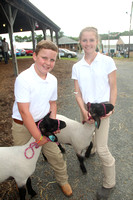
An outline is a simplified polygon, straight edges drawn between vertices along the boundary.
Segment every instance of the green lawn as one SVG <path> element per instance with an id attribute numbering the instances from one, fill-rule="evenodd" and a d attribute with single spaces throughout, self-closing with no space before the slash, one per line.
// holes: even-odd
<path id="1" fill-rule="evenodd" d="M 113 57 L 114 60 L 118 60 L 129 61 L 133 61 L 133 58 L 129 58 L 119 57 Z M 68 58 L 62 57 L 59 59 L 64 60 L 69 60 L 74 61 L 78 61 L 78 58 Z M 19 59 L 32 58 L 32 56 L 18 56 L 15 58 Z M 10 59 L 12 59 L 11 57 Z"/>

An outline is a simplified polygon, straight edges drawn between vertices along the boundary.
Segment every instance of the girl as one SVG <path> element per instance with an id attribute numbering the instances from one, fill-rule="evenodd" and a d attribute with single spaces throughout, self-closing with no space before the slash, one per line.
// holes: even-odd
<path id="1" fill-rule="evenodd" d="M 109 195 L 111 190 L 115 185 L 115 159 L 111 154 L 108 148 L 108 142 L 109 120 L 109 116 L 113 113 L 112 111 L 101 119 L 101 124 L 99 129 L 95 129 L 95 124 L 93 119 L 88 120 L 88 116 L 90 116 L 90 113 L 88 113 L 86 105 L 88 102 L 93 103 L 98 103 L 109 102 L 115 106 L 117 95 L 116 72 L 116 67 L 114 62 L 112 58 L 104 55 L 96 51 L 98 43 L 98 32 L 96 28 L 92 27 L 85 27 L 80 33 L 79 39 L 81 46 L 84 51 L 84 57 L 72 67 L 72 79 L 74 79 L 75 91 L 75 96 L 83 117 L 83 119 L 88 125 L 88 131 L 95 131 L 94 145 L 100 158 L 102 163 L 104 176 L 103 181 L 103 185 L 97 193 L 98 199 L 105 198 L 107 199 Z"/>

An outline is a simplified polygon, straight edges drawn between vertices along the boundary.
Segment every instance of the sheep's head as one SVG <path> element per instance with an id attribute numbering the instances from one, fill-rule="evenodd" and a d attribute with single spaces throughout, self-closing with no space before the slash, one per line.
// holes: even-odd
<path id="1" fill-rule="evenodd" d="M 53 141 L 55 142 L 57 141 L 57 137 L 55 136 L 53 132 L 54 132 L 59 129 L 62 129 L 66 127 L 66 123 L 63 121 L 56 119 L 54 119 L 50 118 L 50 113 L 48 113 L 41 121 L 39 124 L 39 128 L 41 132 L 41 134 L 49 138 Z"/>
<path id="2" fill-rule="evenodd" d="M 101 120 L 101 119 L 99 118 L 104 116 L 114 109 L 114 106 L 113 105 L 108 103 L 109 104 L 97 103 L 87 103 L 88 112 L 89 112 L 94 120 L 95 120 L 97 128 L 99 128 Z"/>

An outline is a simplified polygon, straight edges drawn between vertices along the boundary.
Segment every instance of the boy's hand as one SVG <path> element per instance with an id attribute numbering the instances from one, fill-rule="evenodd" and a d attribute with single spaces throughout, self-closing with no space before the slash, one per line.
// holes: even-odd
<path id="1" fill-rule="evenodd" d="M 47 137 L 45 136 L 44 135 L 42 139 L 38 144 L 39 146 L 43 146 L 45 144 L 49 142 Z"/>

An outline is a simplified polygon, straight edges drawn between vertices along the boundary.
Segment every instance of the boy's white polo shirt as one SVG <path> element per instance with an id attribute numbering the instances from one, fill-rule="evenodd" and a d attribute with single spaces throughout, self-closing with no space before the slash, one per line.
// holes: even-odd
<path id="1" fill-rule="evenodd" d="M 50 106 L 49 101 L 56 101 L 57 99 L 57 81 L 56 77 L 49 73 L 47 75 L 46 79 L 44 80 L 39 77 L 34 68 L 34 63 L 31 67 L 21 73 L 20 74 L 16 79 L 15 84 L 15 101 L 13 107 L 13 113 L 12 118 L 16 118 L 17 119 L 22 120 L 21 116 L 18 109 L 17 102 L 26 103 L 30 103 L 30 111 L 32 115 L 35 122 L 43 118 L 50 110 Z"/>
<path id="2" fill-rule="evenodd" d="M 78 82 L 82 95 L 82 97 L 84 101 L 87 105 L 88 102 L 94 103 L 98 103 L 105 102 L 109 101 L 110 97 L 110 88 L 108 80 L 108 75 L 113 71 L 117 69 L 115 64 L 112 58 L 98 53 L 96 57 L 93 62 L 89 65 L 85 60 L 84 57 L 78 62 L 77 63 L 73 65 L 72 72 L 72 79 L 78 80 Z"/>

